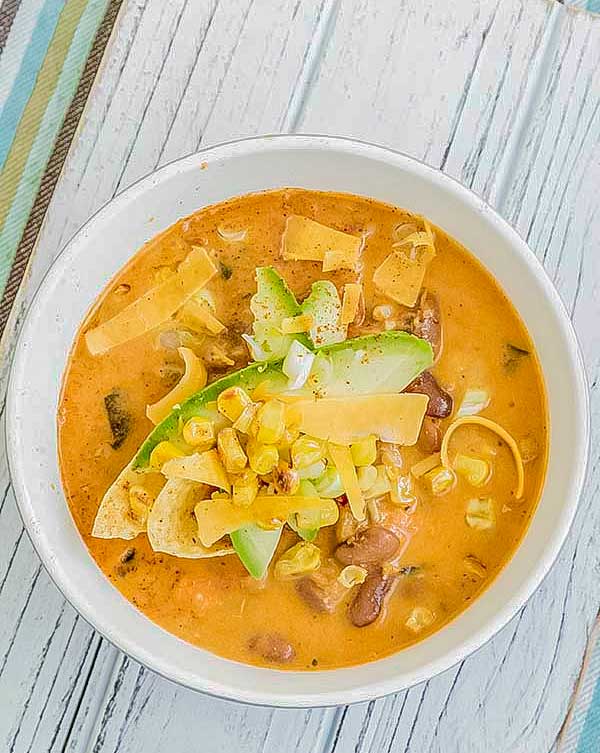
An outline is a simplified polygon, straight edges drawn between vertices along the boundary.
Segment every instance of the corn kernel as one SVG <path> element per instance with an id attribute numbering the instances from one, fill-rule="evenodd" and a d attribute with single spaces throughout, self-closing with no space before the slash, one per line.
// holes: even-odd
<path id="1" fill-rule="evenodd" d="M 303 434 L 294 442 L 291 449 L 292 461 L 295 468 L 299 469 L 303 469 L 313 465 L 324 459 L 324 453 L 322 443 L 318 440 Z"/>
<path id="2" fill-rule="evenodd" d="M 376 480 L 372 486 L 365 493 L 364 498 L 369 499 L 383 496 L 389 492 L 391 487 L 389 478 L 385 466 L 381 465 L 376 466 L 377 476 Z"/>
<path id="3" fill-rule="evenodd" d="M 247 450 L 249 463 L 252 470 L 259 475 L 264 475 L 272 471 L 279 461 L 279 453 L 277 448 L 273 445 L 264 445 L 253 440 L 248 442 Z"/>
<path id="4" fill-rule="evenodd" d="M 362 466 L 357 469 L 357 474 L 359 486 L 362 491 L 367 491 L 376 483 L 378 475 L 377 468 L 372 465 L 365 465 L 367 466 Z"/>
<path id="5" fill-rule="evenodd" d="M 300 484 L 300 480 L 297 471 L 289 467 L 287 463 L 281 460 L 273 470 L 273 481 L 276 491 L 282 494 L 293 495 L 299 490 Z"/>
<path id="6" fill-rule="evenodd" d="M 469 527 L 479 530 L 487 530 L 495 526 L 495 514 L 493 502 L 490 498 L 483 498 L 479 499 L 473 499 L 468 502 L 465 517 L 466 522 Z"/>
<path id="7" fill-rule="evenodd" d="M 413 507 L 417 503 L 417 498 L 413 493 L 412 480 L 409 475 L 397 475 L 390 480 L 390 497 L 392 502 L 397 505 L 407 508 Z"/>
<path id="8" fill-rule="evenodd" d="M 321 476 L 325 472 L 326 468 L 326 464 L 324 460 L 320 460 L 315 463 L 309 466 L 302 468 L 298 468 L 298 474 L 300 479 L 315 479 Z"/>
<path id="9" fill-rule="evenodd" d="M 259 408 L 255 421 L 257 426 L 256 438 L 258 442 L 264 444 L 276 444 L 281 440 L 285 431 L 285 406 L 281 401 L 275 400 L 269 400 Z"/>
<path id="10" fill-rule="evenodd" d="M 310 542 L 299 542 L 288 550 L 280 557 L 275 565 L 274 572 L 275 578 L 282 579 L 290 578 L 308 573 L 318 569 L 321 562 L 319 548 Z"/>
<path id="11" fill-rule="evenodd" d="M 377 454 L 376 435 L 370 435 L 351 445 L 350 448 L 354 465 L 358 467 L 371 465 L 375 462 Z"/>
<path id="12" fill-rule="evenodd" d="M 257 474 L 247 467 L 243 472 L 233 478 L 233 487 L 232 500 L 235 505 L 245 507 L 250 506 L 258 494 L 258 481 Z"/>
<path id="13" fill-rule="evenodd" d="M 240 414 L 233 424 L 233 428 L 245 434 L 249 434 L 253 422 L 256 416 L 259 406 L 257 403 L 251 402 L 245 406 Z"/>
<path id="14" fill-rule="evenodd" d="M 183 457 L 184 453 L 172 443 L 168 441 L 162 441 L 157 444 L 151 452 L 149 464 L 151 468 L 159 470 L 162 468 L 163 464 L 172 458 Z"/>
<path id="15" fill-rule="evenodd" d="M 415 607 L 408 618 L 405 623 L 406 627 L 416 634 L 433 623 L 435 619 L 434 613 L 426 607 Z"/>
<path id="16" fill-rule="evenodd" d="M 238 386 L 228 388 L 221 392 L 217 398 L 217 407 L 220 413 L 233 422 L 237 420 L 244 409 L 248 405 L 253 401 L 245 390 Z"/>
<path id="17" fill-rule="evenodd" d="M 325 498 L 332 499 L 341 496 L 345 491 L 338 470 L 333 466 L 328 466 L 322 475 L 318 478 L 314 480 L 314 484 L 319 496 Z"/>
<path id="18" fill-rule="evenodd" d="M 456 480 L 454 472 L 449 468 L 440 465 L 435 468 L 424 475 L 431 489 L 431 492 L 436 496 L 440 496 L 450 491 L 454 485 Z"/>
<path id="19" fill-rule="evenodd" d="M 239 441 L 236 431 L 232 428 L 228 427 L 221 430 L 218 435 L 217 440 L 217 445 L 219 454 L 227 472 L 235 474 L 241 472 L 245 467 L 247 463 L 247 457 Z"/>
<path id="20" fill-rule="evenodd" d="M 454 470 L 463 476 L 467 480 L 469 484 L 475 487 L 483 486 L 489 480 L 491 468 L 488 462 L 480 458 L 463 454 L 457 454 L 453 464 Z"/>
<path id="21" fill-rule="evenodd" d="M 207 418 L 201 417 L 192 417 L 184 424 L 182 432 L 184 441 L 188 444 L 195 447 L 202 447 L 206 449 L 210 449 L 214 446 L 216 439 L 213 422 Z"/>
<path id="22" fill-rule="evenodd" d="M 339 583 L 348 589 L 361 584 L 366 580 L 367 574 L 367 570 L 363 567 L 356 565 L 348 565 L 342 569 L 337 579 Z"/>

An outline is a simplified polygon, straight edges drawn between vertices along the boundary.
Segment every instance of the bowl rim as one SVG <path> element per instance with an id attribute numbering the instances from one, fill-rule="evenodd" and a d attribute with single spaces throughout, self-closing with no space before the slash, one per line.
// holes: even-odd
<path id="1" fill-rule="evenodd" d="M 590 447 L 590 402 L 588 381 L 580 346 L 566 307 L 537 257 L 518 233 L 491 205 L 455 178 L 399 150 L 362 140 L 346 137 L 304 133 L 251 136 L 209 146 L 172 161 L 143 176 L 102 205 L 63 245 L 42 278 L 26 310 L 13 353 L 7 390 L 5 432 L 9 472 L 18 508 L 28 536 L 47 573 L 65 598 L 84 620 L 114 646 L 153 672 L 180 685 L 214 697 L 252 705 L 294 708 L 325 707 L 367 701 L 397 692 L 429 679 L 455 666 L 490 641 L 521 609 L 542 584 L 561 551 L 572 524 L 585 483 Z M 528 574 L 520 588 L 486 624 L 460 642 L 453 652 L 423 666 L 406 681 L 383 680 L 341 691 L 330 690 L 279 697 L 275 691 L 242 690 L 227 682 L 206 684 L 201 676 L 179 677 L 169 671 L 169 663 L 146 652 L 135 639 L 112 626 L 110 618 L 98 625 L 98 615 L 81 603 L 81 593 L 70 585 L 68 576 L 45 548 L 40 534 L 30 525 L 33 509 L 27 493 L 25 476 L 20 466 L 16 445 L 10 441 L 17 417 L 19 363 L 25 357 L 23 344 L 28 325 L 45 288 L 67 269 L 67 252 L 109 213 L 117 213 L 154 183 L 162 182 L 202 160 L 222 160 L 253 153 L 302 148 L 314 148 L 360 154 L 367 157 L 378 157 L 388 164 L 406 168 L 434 182 L 455 196 L 472 211 L 484 212 L 495 233 L 504 236 L 514 254 L 535 276 L 560 321 L 568 347 L 569 361 L 578 389 L 574 397 L 579 418 L 579 445 L 585 448 L 571 476 L 569 501 L 564 503 L 564 513 L 554 535 L 546 544 L 543 557 Z M 252 667 L 261 671 L 279 675 L 283 671 Z M 324 670 L 313 675 L 316 679 L 325 672 L 336 672 L 340 670 Z M 216 656 L 224 662 L 232 661 Z"/>

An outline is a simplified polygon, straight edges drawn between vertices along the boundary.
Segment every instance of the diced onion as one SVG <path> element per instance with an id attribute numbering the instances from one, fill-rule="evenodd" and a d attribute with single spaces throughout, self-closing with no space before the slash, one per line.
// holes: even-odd
<path id="1" fill-rule="evenodd" d="M 241 335 L 242 339 L 246 342 L 252 359 L 258 362 L 267 360 L 268 356 L 264 350 L 260 346 L 257 341 L 253 337 L 245 333 Z"/>
<path id="2" fill-rule="evenodd" d="M 297 340 L 293 340 L 283 363 L 282 370 L 289 380 L 288 389 L 293 390 L 299 389 L 304 386 L 308 378 L 315 359 L 315 354 Z"/>
<path id="3" fill-rule="evenodd" d="M 467 416 L 458 418 L 449 426 L 443 438 L 440 453 L 440 457 L 442 465 L 449 468 L 451 467 L 448 455 L 448 449 L 450 438 L 459 427 L 470 424 L 483 426 L 495 433 L 507 444 L 513 455 L 515 461 L 517 472 L 517 481 L 516 498 L 519 499 L 523 496 L 524 490 L 524 468 L 522 458 L 517 444 L 513 437 L 501 426 L 492 420 L 479 416 Z"/>
<path id="4" fill-rule="evenodd" d="M 246 239 L 247 235 L 247 229 L 231 230 L 221 225 L 217 227 L 217 232 L 220 237 L 224 240 L 229 243 L 237 243 L 242 242 Z"/>
<path id="5" fill-rule="evenodd" d="M 465 392 L 463 399 L 457 413 L 457 417 L 469 416 L 474 415 L 479 413 L 487 408 L 490 402 L 490 397 L 487 391 L 482 389 L 470 389 Z"/>

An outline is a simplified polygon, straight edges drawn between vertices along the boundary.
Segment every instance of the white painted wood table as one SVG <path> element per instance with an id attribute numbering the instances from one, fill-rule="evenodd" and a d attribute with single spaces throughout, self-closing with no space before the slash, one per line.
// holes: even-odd
<path id="1" fill-rule="evenodd" d="M 525 236 L 557 285 L 579 333 L 592 387 L 594 438 L 590 476 L 574 527 L 556 566 L 531 601 L 496 638 L 457 667 L 400 695 L 349 708 L 301 711 L 251 708 L 196 695 L 150 673 L 109 645 L 78 617 L 47 577 L 24 534 L 7 474 L 3 449 L 0 464 L 0 752 L 93 751 L 97 753 L 219 752 L 374 753 L 392 751 L 460 753 L 543 753 L 554 751 L 600 600 L 600 511 L 596 500 L 600 479 L 600 252 L 600 18 L 570 11 L 553 0 L 173 0 L 129 0 L 124 6 L 78 134 L 53 199 L 17 312 L 23 309 L 54 255 L 95 210 L 133 181 L 161 164 L 215 142 L 258 133 L 298 131 L 348 135 L 393 146 L 446 171 L 486 198 Z"/>

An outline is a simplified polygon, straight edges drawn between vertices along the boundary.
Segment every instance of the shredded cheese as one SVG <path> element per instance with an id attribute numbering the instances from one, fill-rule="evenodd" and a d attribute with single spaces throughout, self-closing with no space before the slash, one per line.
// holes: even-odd
<path id="1" fill-rule="evenodd" d="M 308 218 L 298 215 L 290 215 L 287 220 L 282 242 L 282 255 L 285 260 L 300 260 L 319 261 L 323 263 L 323 271 L 330 271 L 343 268 L 353 270 L 357 267 L 363 242 L 362 237 L 339 231 Z"/>
<path id="2" fill-rule="evenodd" d="M 365 511 L 366 505 L 358 480 L 356 470 L 352 458 L 351 452 L 349 447 L 329 443 L 328 448 L 329 454 L 340 476 L 349 503 L 350 509 L 355 519 L 361 521 L 365 519 L 366 515 Z"/>
<path id="3" fill-rule="evenodd" d="M 482 426 L 497 434 L 507 445 L 511 451 L 515 461 L 517 472 L 517 481 L 516 498 L 519 499 L 523 496 L 524 490 L 524 467 L 522 459 L 517 443 L 511 435 L 501 426 L 492 420 L 479 416 L 467 416 L 458 418 L 449 426 L 444 435 L 442 442 L 440 453 L 440 457 L 443 467 L 452 468 L 448 456 L 448 448 L 450 439 L 456 430 L 462 426 L 469 424 Z"/>
<path id="4" fill-rule="evenodd" d="M 393 244 L 392 251 L 375 271 L 373 277 L 373 281 L 377 289 L 382 293 L 398 303 L 410 307 L 415 305 L 422 286 L 426 270 L 428 265 L 435 255 L 434 237 L 429 223 L 424 219 L 425 230 L 412 233 L 405 238 Z"/>
<path id="5" fill-rule="evenodd" d="M 173 389 L 157 402 L 146 407 L 146 416 L 156 425 L 168 416 L 174 406 L 184 401 L 193 394 L 205 386 L 207 382 L 207 370 L 203 363 L 192 350 L 181 346 L 177 351 L 185 363 L 185 373 Z"/>
<path id="6" fill-rule="evenodd" d="M 346 283 L 344 288 L 341 313 L 340 318 L 340 323 L 343 327 L 353 322 L 356 318 L 361 298 L 363 294 L 361 283 Z"/>
<path id="7" fill-rule="evenodd" d="M 203 247 L 193 247 L 176 271 L 164 281 L 149 290 L 110 319 L 88 331 L 85 336 L 87 347 L 92 355 L 98 355 L 139 336 L 155 328 L 172 317 L 177 311 L 192 295 L 205 286 L 218 271 Z"/>

